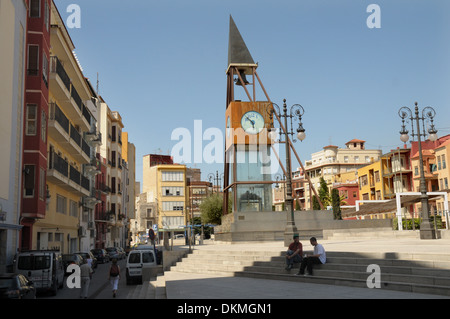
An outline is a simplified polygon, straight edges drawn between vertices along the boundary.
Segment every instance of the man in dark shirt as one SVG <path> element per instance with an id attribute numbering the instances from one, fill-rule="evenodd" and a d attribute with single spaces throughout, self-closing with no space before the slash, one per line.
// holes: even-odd
<path id="1" fill-rule="evenodd" d="M 299 240 L 299 236 L 300 235 L 296 234 L 293 237 L 294 241 L 289 246 L 286 255 L 286 270 L 290 270 L 293 266 L 294 263 L 300 263 L 302 260 L 302 253 L 303 255 L 302 245 Z"/>

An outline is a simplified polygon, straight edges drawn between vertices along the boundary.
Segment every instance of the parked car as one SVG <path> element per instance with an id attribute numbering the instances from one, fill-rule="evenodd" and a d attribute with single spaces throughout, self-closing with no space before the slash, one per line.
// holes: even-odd
<path id="1" fill-rule="evenodd" d="M 97 268 L 98 263 L 96 257 L 89 251 L 87 252 L 76 252 L 76 254 L 79 254 L 85 260 L 90 259 L 88 258 L 92 259 L 92 263 L 91 268 L 93 269 Z"/>
<path id="2" fill-rule="evenodd" d="M 142 284 L 142 273 L 144 268 L 157 267 L 156 259 L 153 250 L 134 250 L 129 253 L 127 260 L 126 267 L 126 284 L 128 285 L 137 280 L 139 284 Z"/>
<path id="3" fill-rule="evenodd" d="M 64 266 L 65 271 L 65 275 L 69 275 L 73 273 L 72 271 L 68 271 L 68 266 L 71 264 L 75 264 L 79 266 L 81 266 L 83 263 L 83 257 L 79 255 L 74 253 L 75 254 L 64 254 L 62 255 L 62 259 Z"/>
<path id="4" fill-rule="evenodd" d="M 25 276 L 21 274 L 13 273 L 9 273 L 5 274 L 0 274 L 0 299 L 36 299 L 36 289 L 32 281 L 31 281 Z"/>
<path id="5" fill-rule="evenodd" d="M 96 248 L 98 249 L 91 249 L 91 252 L 95 258 L 96 258 L 98 263 L 107 263 L 110 261 L 110 257 L 107 251 L 104 249 Z"/>
<path id="6" fill-rule="evenodd" d="M 118 260 L 123 259 L 123 257 L 121 253 L 117 247 L 107 247 L 106 250 L 108 253 L 110 257 L 110 259 L 116 258 Z"/>
<path id="7" fill-rule="evenodd" d="M 28 279 L 34 283 L 34 287 L 39 291 L 51 291 L 53 295 L 57 295 L 57 289 L 63 287 L 64 279 L 64 267 L 61 254 L 59 251 L 45 250 L 31 250 L 33 251 L 22 252 L 17 255 L 14 264 L 14 273 L 25 275 Z"/>

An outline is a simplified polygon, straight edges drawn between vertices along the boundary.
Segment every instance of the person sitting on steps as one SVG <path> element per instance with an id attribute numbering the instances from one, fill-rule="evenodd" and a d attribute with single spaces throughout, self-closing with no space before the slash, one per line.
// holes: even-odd
<path id="1" fill-rule="evenodd" d="M 300 241 L 299 240 L 299 235 L 295 233 L 293 237 L 294 241 L 289 246 L 286 255 L 286 265 L 285 270 L 290 270 L 293 266 L 294 263 L 300 263 L 302 260 L 302 253 L 303 255 L 302 245 Z"/>
<path id="2" fill-rule="evenodd" d="M 296 275 L 301 275 L 312 276 L 313 274 L 313 265 L 316 264 L 325 264 L 326 262 L 326 255 L 324 247 L 320 244 L 317 243 L 317 239 L 315 237 L 311 237 L 310 240 L 311 245 L 314 246 L 314 251 L 313 255 L 305 255 L 301 263 L 299 271 Z M 307 273 L 305 275 L 305 268 L 307 269 Z"/>

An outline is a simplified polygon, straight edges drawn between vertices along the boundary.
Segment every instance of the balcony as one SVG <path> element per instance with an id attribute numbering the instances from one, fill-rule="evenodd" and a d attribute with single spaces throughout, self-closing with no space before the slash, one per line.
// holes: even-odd
<path id="1" fill-rule="evenodd" d="M 101 140 L 102 138 L 102 136 L 100 132 L 97 132 L 94 128 L 94 131 L 86 132 L 84 134 L 84 138 L 87 143 L 92 147 L 95 147 L 102 144 Z"/>
<path id="2" fill-rule="evenodd" d="M 67 149 L 72 156 L 77 160 L 83 163 L 90 163 L 90 148 L 75 127 L 70 123 L 70 140 L 66 143 Z"/>
<path id="3" fill-rule="evenodd" d="M 70 137 L 70 123 L 68 119 L 61 110 L 59 106 L 55 103 L 50 103 L 49 108 L 50 109 L 49 113 L 48 130 L 48 134 L 58 142 L 63 143 L 69 141 Z"/>
<path id="4" fill-rule="evenodd" d="M 93 190 L 89 196 L 87 196 L 83 197 L 82 202 L 83 202 L 83 206 L 87 208 L 94 209 L 96 204 L 98 204 L 102 202 L 100 196 L 96 194 L 95 190 L 94 192 Z"/>
<path id="5" fill-rule="evenodd" d="M 50 90 L 55 98 L 57 99 L 61 107 L 67 115 L 75 124 L 80 126 L 84 130 L 89 130 L 91 123 L 91 114 L 82 101 L 82 99 L 73 85 L 71 80 L 57 56 L 51 56 L 50 63 Z"/>
<path id="6" fill-rule="evenodd" d="M 89 180 L 76 169 L 60 156 L 53 152 L 49 156 L 47 175 L 47 180 L 52 183 L 59 186 L 64 189 L 68 191 L 77 193 L 77 195 L 82 196 L 86 196 L 90 194 Z"/>
<path id="7" fill-rule="evenodd" d="M 100 169 L 98 168 L 99 166 L 97 162 L 97 159 L 91 159 L 90 163 L 87 164 L 83 164 L 84 170 L 84 174 L 88 176 L 92 177 L 96 175 L 101 173 Z"/>

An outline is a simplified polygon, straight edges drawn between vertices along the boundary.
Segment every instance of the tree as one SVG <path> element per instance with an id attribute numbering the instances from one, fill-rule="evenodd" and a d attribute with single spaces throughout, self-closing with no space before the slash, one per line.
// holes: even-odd
<path id="1" fill-rule="evenodd" d="M 333 188 L 331 192 L 331 201 L 333 212 L 334 219 L 342 220 L 341 211 L 341 207 L 340 209 L 341 203 L 341 197 L 340 197 L 338 189 Z"/>
<path id="2" fill-rule="evenodd" d="M 199 206 L 201 215 L 201 219 L 203 224 L 209 223 L 217 225 L 221 224 L 222 211 L 223 207 L 223 194 L 216 193 L 206 198 Z M 231 213 L 231 201 L 230 199 L 228 207 L 229 213 Z"/>
<path id="3" fill-rule="evenodd" d="M 323 177 L 321 177 L 320 180 L 320 185 L 318 193 L 319 198 L 323 205 L 324 209 L 326 209 L 326 207 L 330 205 L 331 201 L 331 200 L 328 187 Z M 317 200 L 314 195 L 313 200 L 313 208 L 316 210 L 320 209 L 320 206 Z"/>

